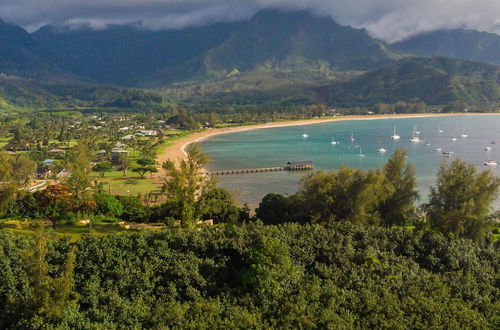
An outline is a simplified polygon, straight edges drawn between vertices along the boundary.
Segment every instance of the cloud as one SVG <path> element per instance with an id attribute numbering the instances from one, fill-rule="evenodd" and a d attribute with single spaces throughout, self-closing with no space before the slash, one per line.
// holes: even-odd
<path id="1" fill-rule="evenodd" d="M 70 26 L 88 25 L 95 28 L 103 28 L 110 24 L 135 24 L 149 29 L 182 28 L 188 26 L 199 26 L 222 21 L 235 21 L 247 19 L 261 9 L 276 8 L 293 10 L 306 9 L 320 15 L 330 16 L 339 23 L 359 28 L 364 27 L 375 37 L 391 42 L 401 40 L 418 33 L 447 28 L 468 28 L 500 34 L 500 0 L 495 0 L 0 0 L 0 14 L 4 20 L 21 25 L 32 31 L 46 24 Z"/>

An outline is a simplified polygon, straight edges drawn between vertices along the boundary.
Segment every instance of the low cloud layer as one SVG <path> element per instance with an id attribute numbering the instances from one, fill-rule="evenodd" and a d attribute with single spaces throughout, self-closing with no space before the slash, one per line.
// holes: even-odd
<path id="1" fill-rule="evenodd" d="M 31 31 L 48 24 L 70 26 L 88 25 L 97 28 L 103 28 L 111 24 L 134 24 L 151 29 L 178 28 L 203 25 L 221 21 L 235 21 L 247 19 L 261 9 L 276 8 L 293 10 L 306 9 L 320 15 L 330 16 L 340 24 L 366 28 L 373 36 L 391 42 L 401 40 L 418 33 L 447 28 L 468 28 L 500 34 L 500 0 L 324 0 L 0 0 L 0 18 L 20 25 Z"/>

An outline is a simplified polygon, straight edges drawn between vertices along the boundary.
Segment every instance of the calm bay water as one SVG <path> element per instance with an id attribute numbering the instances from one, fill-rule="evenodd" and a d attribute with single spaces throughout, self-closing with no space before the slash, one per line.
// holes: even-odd
<path id="1" fill-rule="evenodd" d="M 484 166 L 483 162 L 488 158 L 484 147 L 491 147 L 491 158 L 500 162 L 500 116 L 489 115 L 485 116 L 460 116 L 349 121 L 253 130 L 216 136 L 201 142 L 202 149 L 212 155 L 211 170 L 283 166 L 289 161 L 312 160 L 316 169 L 338 169 L 342 166 L 367 170 L 382 167 L 395 149 L 401 147 L 407 149 L 409 154 L 408 161 L 414 164 L 422 200 L 426 200 L 430 186 L 435 184 L 436 176 L 440 163 L 446 158 L 440 153 L 433 150 L 438 147 L 455 152 L 450 160 L 458 157 L 477 166 L 481 170 L 491 169 L 496 175 L 500 177 L 500 166 L 494 167 Z M 220 176 L 220 184 L 233 192 L 240 202 L 248 202 L 252 207 L 256 207 L 263 196 L 270 192 L 291 194 L 298 190 L 300 179 L 304 172 L 271 172 L 256 174 L 230 175 Z M 415 127 L 420 131 L 420 138 L 427 141 L 432 145 L 413 144 L 408 141 Z M 391 139 L 394 124 L 401 138 L 398 142 Z M 385 148 L 388 153 L 382 154 L 378 152 L 378 148 Z M 461 137 L 464 127 L 468 138 Z M 336 145 L 331 144 L 332 138 L 340 143 Z M 351 134 L 354 134 L 355 142 L 350 142 Z M 359 157 L 360 147 L 365 157 Z M 444 133 L 438 133 L 438 126 L 442 129 Z M 500 208 L 500 201 L 496 201 L 496 207 Z M 495 140 L 498 144 L 489 144 Z M 306 133 L 308 138 L 301 137 Z"/>

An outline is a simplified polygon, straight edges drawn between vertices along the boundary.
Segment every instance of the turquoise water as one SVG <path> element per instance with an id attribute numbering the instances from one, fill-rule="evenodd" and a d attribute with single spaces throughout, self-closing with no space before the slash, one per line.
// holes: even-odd
<path id="1" fill-rule="evenodd" d="M 211 170 L 283 166 L 287 161 L 312 160 L 316 169 L 338 169 L 342 166 L 367 170 L 381 167 L 396 148 L 402 147 L 408 150 L 409 155 L 408 159 L 415 167 L 422 201 L 426 200 L 430 186 L 434 185 L 438 169 L 441 162 L 448 159 L 433 149 L 440 147 L 444 151 L 452 150 L 454 154 L 449 160 L 459 157 L 477 166 L 481 170 L 490 169 L 500 177 L 500 166 L 490 167 L 482 165 L 487 157 L 485 147 L 491 147 L 491 158 L 500 162 L 500 116 L 490 115 L 486 116 L 461 116 L 347 121 L 254 130 L 215 136 L 202 142 L 201 148 L 212 156 Z M 268 173 L 233 175 L 219 177 L 220 185 L 230 190 L 241 203 L 247 202 L 253 207 L 257 206 L 262 197 L 269 192 L 291 194 L 297 191 L 303 172 L 272 172 Z M 422 140 L 426 139 L 432 145 L 412 144 L 408 140 L 416 126 Z M 401 138 L 398 142 L 391 139 L 394 124 Z M 382 147 L 386 149 L 388 153 L 382 154 L 377 151 Z M 335 145 L 331 144 L 332 137 L 341 143 Z M 468 138 L 461 137 L 464 126 Z M 365 157 L 359 157 L 360 147 Z M 350 142 L 352 132 L 356 141 Z M 308 138 L 301 137 L 304 133 L 309 134 Z M 496 140 L 498 144 L 490 144 L 491 140 Z M 438 133 L 438 126 L 445 132 Z M 496 207 L 500 207 L 500 203 L 496 202 Z"/>

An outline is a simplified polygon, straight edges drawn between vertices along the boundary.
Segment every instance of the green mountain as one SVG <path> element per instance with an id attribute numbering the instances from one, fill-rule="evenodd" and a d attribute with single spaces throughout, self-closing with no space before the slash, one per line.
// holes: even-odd
<path id="1" fill-rule="evenodd" d="M 162 74 L 182 71 L 189 72 L 191 76 L 200 79 L 207 78 L 218 78 L 229 75 L 257 70 L 300 73 L 321 70 L 326 74 L 331 71 L 346 70 L 366 70 L 381 66 L 392 61 L 400 56 L 391 51 L 383 42 L 373 39 L 363 30 L 338 25 L 331 18 L 317 17 L 305 11 L 286 12 L 279 10 L 268 10 L 260 12 L 232 33 L 224 42 L 172 71 L 173 68 L 164 68 L 155 79 L 161 82 Z"/>
<path id="2" fill-rule="evenodd" d="M 391 45 L 392 48 L 404 52 L 420 56 L 444 56 L 453 58 L 500 64 L 500 35 L 472 30 L 456 29 L 454 30 L 442 30 L 421 34 L 404 41 Z"/>
<path id="3" fill-rule="evenodd" d="M 0 109 L 15 109 L 76 108 L 98 107 L 117 108 L 129 108 L 160 105 L 162 98 L 156 93 L 148 91 L 118 87 L 77 83 L 67 83 L 42 82 L 31 79 L 25 79 L 12 76 L 0 75 Z"/>
<path id="4" fill-rule="evenodd" d="M 496 48 L 498 36 L 465 30 L 442 31 L 413 38 L 405 42 L 390 46 L 369 36 L 365 30 L 342 26 L 325 17 L 319 17 L 304 11 L 264 10 L 247 21 L 235 23 L 218 23 L 209 26 L 176 30 L 148 31 L 132 26 L 113 26 L 103 30 L 64 28 L 46 26 L 31 34 L 19 27 L 0 22 L 0 73 L 7 74 L 0 77 L 0 108 L 7 105 L 24 107 L 97 106 L 146 104 L 163 102 L 158 93 L 168 102 L 204 108 L 232 105 L 262 105 L 285 106 L 324 102 L 340 105 L 358 105 L 413 100 L 418 98 L 429 104 L 446 104 L 457 100 L 469 103 L 500 103 L 498 88 L 498 66 L 443 58 L 410 58 L 400 54 L 411 52 L 432 55 L 431 51 L 458 57 L 476 57 L 481 60 L 494 62 L 499 53 Z M 136 90 L 129 90 L 121 87 L 156 88 L 155 92 L 138 95 Z"/>
<path id="5" fill-rule="evenodd" d="M 321 100 L 329 104 L 342 106 L 365 105 L 372 105 L 378 103 L 393 103 L 399 101 L 408 101 L 421 100 L 428 104 L 437 105 L 445 104 L 456 101 L 460 101 L 470 104 L 500 103 L 500 66 L 489 64 L 439 57 L 434 58 L 415 58 L 405 59 L 398 62 L 364 74 L 347 82 L 339 83 L 315 89 L 316 96 Z"/>
<path id="6" fill-rule="evenodd" d="M 124 86 L 144 86 L 157 71 L 166 67 L 177 67 L 224 41 L 242 23 L 220 23 L 209 26 L 198 28 L 188 28 L 180 30 L 148 31 L 131 26 L 113 26 L 103 30 L 95 30 L 88 28 L 77 29 L 61 28 L 46 26 L 32 34 L 34 40 L 42 47 L 54 55 L 59 65 L 64 69 L 97 82 L 114 84 Z M 165 77 L 166 80 L 174 81 L 180 77 Z"/>
<path id="7" fill-rule="evenodd" d="M 30 78 L 41 79 L 56 80 L 61 81 L 74 79 L 75 77 L 61 69 L 55 62 L 51 54 L 37 44 L 33 39 L 31 35 L 22 28 L 18 26 L 0 21 L 0 73 Z"/>
<path id="8" fill-rule="evenodd" d="M 266 10 L 258 13 L 247 22 L 216 24 L 206 27 L 177 30 L 148 31 L 129 26 L 116 26 L 103 30 L 81 29 L 68 29 L 45 27 L 31 35 L 38 44 L 57 58 L 57 62 L 63 69 L 96 81 L 129 86 L 157 86 L 180 81 L 219 78 L 231 74 L 261 69 L 276 71 L 311 71 L 321 66 L 325 72 L 332 70 L 363 70 L 376 68 L 399 57 L 383 43 L 372 38 L 363 30 L 340 26 L 329 18 L 316 17 L 307 12 L 287 12 L 276 10 Z"/>

